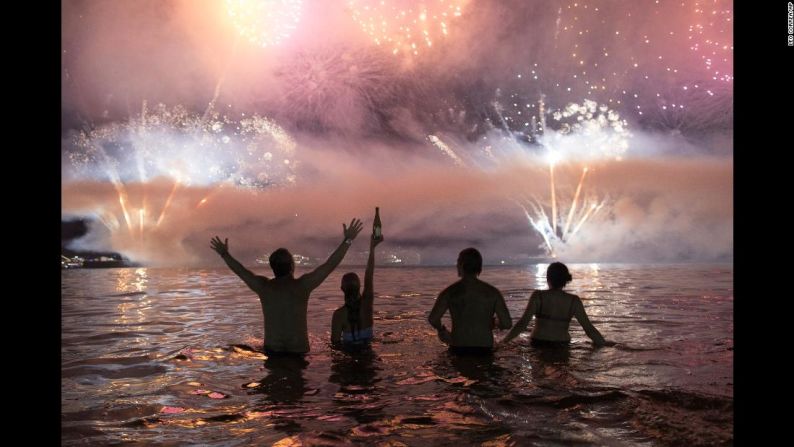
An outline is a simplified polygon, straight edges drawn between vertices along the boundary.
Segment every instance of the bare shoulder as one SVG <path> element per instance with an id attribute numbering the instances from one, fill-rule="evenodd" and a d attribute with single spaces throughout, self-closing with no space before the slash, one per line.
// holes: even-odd
<path id="1" fill-rule="evenodd" d="M 309 272 L 304 274 L 297 278 L 293 278 L 294 284 L 300 287 L 305 288 L 311 291 L 315 285 L 313 283 L 316 277 L 312 274 L 315 272 Z"/>
<path id="2" fill-rule="evenodd" d="M 481 283 L 484 288 L 487 292 L 488 294 L 495 297 L 502 296 L 502 294 L 500 290 L 496 287 L 491 284 L 484 281 L 481 281 Z"/>
<path id="3" fill-rule="evenodd" d="M 459 294 L 462 292 L 462 281 L 459 280 L 445 288 L 439 295 L 439 297 L 447 297 Z"/>
<path id="4" fill-rule="evenodd" d="M 255 278 L 255 286 L 258 290 L 256 291 L 262 291 L 267 286 L 269 282 L 268 278 L 265 277 L 260 275 L 256 275 Z"/>
<path id="5" fill-rule="evenodd" d="M 582 302 L 581 298 L 577 295 L 571 293 L 565 292 L 565 295 L 572 299 L 574 305 L 578 305 L 582 304 Z"/>

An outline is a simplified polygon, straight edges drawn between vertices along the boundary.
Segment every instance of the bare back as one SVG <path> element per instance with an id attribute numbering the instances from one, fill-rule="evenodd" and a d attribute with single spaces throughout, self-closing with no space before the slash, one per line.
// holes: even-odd
<path id="1" fill-rule="evenodd" d="M 574 307 L 579 298 L 575 295 L 567 293 L 561 290 L 543 290 L 536 293 L 537 303 L 535 312 L 536 322 L 532 332 L 532 338 L 541 340 L 562 341 L 570 341 L 569 328 L 570 322 L 574 315 Z"/>
<path id="2" fill-rule="evenodd" d="M 575 317 L 590 338 L 597 344 L 604 344 L 605 340 L 598 330 L 590 322 L 580 298 L 576 295 L 568 293 L 559 288 L 549 290 L 537 290 L 531 295 L 526 309 L 523 315 L 506 338 L 508 341 L 516 336 L 527 327 L 533 316 L 536 322 L 531 337 L 536 340 L 560 342 L 567 342 L 571 340 L 569 329 L 571 319 Z"/>
<path id="3" fill-rule="evenodd" d="M 272 264 L 274 272 L 286 273 L 285 269 L 289 268 L 288 273 L 271 279 L 253 273 L 232 257 L 228 250 L 228 239 L 222 241 L 216 235 L 211 241 L 211 248 L 219 253 L 230 269 L 244 281 L 246 285 L 258 295 L 264 317 L 265 335 L 264 350 L 298 353 L 307 353 L 310 349 L 307 327 L 307 313 L 308 301 L 311 291 L 320 285 L 341 262 L 353 240 L 361 230 L 361 222 L 357 219 L 352 219 L 349 228 L 343 223 L 344 239 L 329 257 L 327 261 L 311 272 L 307 273 L 296 279 L 291 275 L 295 266 L 287 249 L 280 249 L 273 253 L 281 256 L 278 269 Z M 289 263 L 285 264 L 284 255 Z"/>
<path id="4" fill-rule="evenodd" d="M 493 317 L 495 313 L 499 318 L 501 327 L 510 327 L 510 316 L 501 293 L 494 287 L 487 283 L 475 278 L 469 278 L 458 281 L 441 292 L 431 313 L 430 320 L 440 322 L 441 317 L 448 307 L 452 321 L 452 341 L 451 346 L 462 347 L 493 347 Z"/>
<path id="5" fill-rule="evenodd" d="M 310 350 L 307 327 L 307 311 L 309 295 L 312 289 L 304 274 L 301 278 L 283 277 L 263 281 L 254 289 L 258 294 L 264 317 L 265 337 L 265 346 L 268 350 L 287 352 L 300 352 L 304 353 Z"/>

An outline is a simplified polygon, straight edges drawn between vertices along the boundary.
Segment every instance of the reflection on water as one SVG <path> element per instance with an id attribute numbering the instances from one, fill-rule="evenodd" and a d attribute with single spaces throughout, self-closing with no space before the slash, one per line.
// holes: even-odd
<path id="1" fill-rule="evenodd" d="M 253 348 L 262 348 L 262 314 L 257 298 L 227 269 L 147 269 L 67 270 L 62 272 L 62 436 L 64 445 L 105 444 L 129 441 L 147 445 L 565 445 L 728 445 L 732 443 L 733 392 L 732 269 L 723 265 L 650 266 L 587 264 L 569 266 L 574 279 L 569 290 L 581 296 L 596 327 L 619 346 L 594 349 L 576 321 L 571 324 L 572 344 L 568 349 L 549 351 L 530 347 L 527 333 L 491 357 L 450 356 L 425 321 L 437 293 L 457 278 L 453 268 L 383 268 L 376 271 L 375 337 L 371 350 L 351 354 L 332 350 L 327 346 L 331 312 L 344 301 L 338 288 L 341 272 L 335 272 L 311 297 L 308 317 L 312 352 L 305 357 L 267 358 Z M 502 289 L 514 321 L 521 315 L 534 288 L 545 288 L 546 265 L 523 268 L 486 268 L 482 277 Z"/>
<path id="2" fill-rule="evenodd" d="M 265 398 L 262 403 L 294 403 L 300 400 L 307 390 L 306 381 L 304 377 L 304 371 L 309 364 L 302 356 L 282 356 L 269 358 L 263 363 L 268 374 L 259 381 L 259 385 L 249 390 L 249 394 L 262 394 Z"/>

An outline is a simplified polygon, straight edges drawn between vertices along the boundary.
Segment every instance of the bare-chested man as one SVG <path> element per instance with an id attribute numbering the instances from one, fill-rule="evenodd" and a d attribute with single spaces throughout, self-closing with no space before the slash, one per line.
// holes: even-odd
<path id="1" fill-rule="evenodd" d="M 264 351 L 269 355 L 307 353 L 310 349 L 307 327 L 307 307 L 310 293 L 323 282 L 342 260 L 351 244 L 363 227 L 359 219 L 352 219 L 349 227 L 343 224 L 344 240 L 331 255 L 326 262 L 313 271 L 294 279 L 294 262 L 292 254 L 284 248 L 279 248 L 270 255 L 269 262 L 275 277 L 271 279 L 252 273 L 228 253 L 228 239 L 222 241 L 217 236 L 211 240 L 211 248 L 219 253 L 231 270 L 239 276 L 259 297 L 264 317 L 265 329 Z"/>
<path id="2" fill-rule="evenodd" d="M 458 275 L 462 278 L 440 293 L 428 318 L 431 325 L 438 330 L 438 335 L 442 342 L 449 344 L 451 353 L 462 354 L 487 354 L 492 351 L 493 345 L 494 313 L 498 318 L 498 326 L 502 329 L 508 329 L 513 325 L 503 297 L 499 290 L 478 278 L 482 268 L 482 256 L 475 248 L 467 248 L 460 252 L 457 262 Z M 452 321 L 452 329 L 451 333 L 442 323 L 441 317 L 449 309 Z"/>

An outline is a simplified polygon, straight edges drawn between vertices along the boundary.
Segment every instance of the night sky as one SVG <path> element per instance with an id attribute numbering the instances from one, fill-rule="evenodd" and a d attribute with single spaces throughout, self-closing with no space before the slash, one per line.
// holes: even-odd
<path id="1" fill-rule="evenodd" d="M 604 202 L 604 208 L 558 253 L 570 262 L 732 260 L 733 214 L 733 4 L 728 1 L 394 1 L 303 1 L 300 9 L 278 9 L 269 1 L 252 2 L 265 10 L 235 17 L 222 1 L 69 1 L 62 5 L 63 219 L 87 219 L 88 233 L 71 244 L 72 248 L 116 251 L 153 266 L 216 263 L 207 246 L 211 235 L 229 236 L 232 252 L 248 263 L 281 245 L 308 256 L 326 257 L 341 237 L 341 223 L 355 216 L 371 223 L 373 208 L 380 205 L 387 242 L 382 249 L 411 263 L 452 263 L 458 250 L 474 244 L 489 262 L 525 262 L 549 254 L 517 201 L 549 197 L 549 172 L 537 132 L 543 106 L 549 133 L 565 131 L 552 112 L 589 100 L 619 115 L 630 135 L 624 155 L 586 160 L 574 150 L 555 168 L 560 197 L 570 203 L 583 166 L 591 168 L 581 197 Z M 449 149 L 434 144 L 430 136 L 437 136 Z"/>

